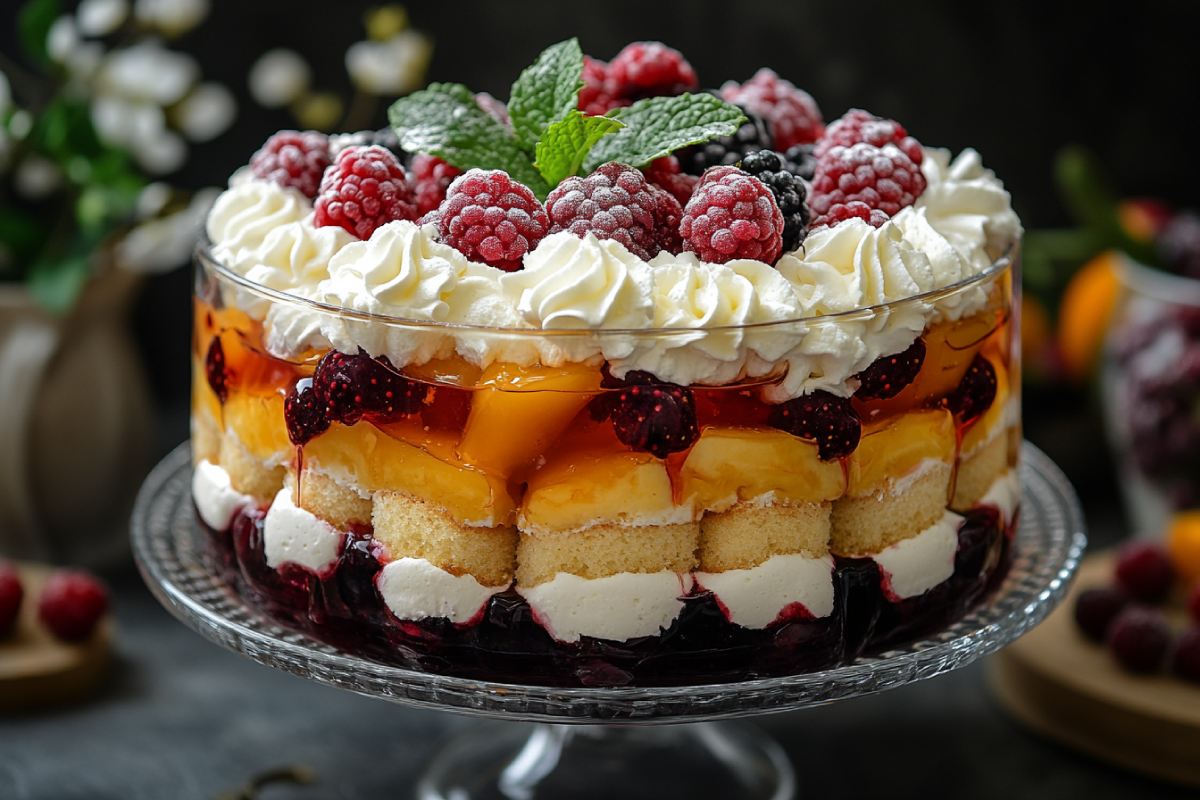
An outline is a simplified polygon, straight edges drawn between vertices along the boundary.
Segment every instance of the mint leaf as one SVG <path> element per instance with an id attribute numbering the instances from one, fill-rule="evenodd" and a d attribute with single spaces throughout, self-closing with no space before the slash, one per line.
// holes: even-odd
<path id="1" fill-rule="evenodd" d="M 546 48 L 531 67 L 525 69 L 512 87 L 508 108 L 513 130 L 519 144 L 527 151 L 533 151 L 543 133 L 551 123 L 566 116 L 577 104 L 578 91 L 582 86 L 583 55 L 577 39 L 573 38 Z"/>
<path id="2" fill-rule="evenodd" d="M 396 101 L 389 109 L 389 120 L 404 150 L 434 155 L 463 170 L 474 168 L 504 170 L 515 180 L 527 186 L 540 198 L 544 198 L 549 189 L 527 154 L 519 145 L 509 129 L 486 114 L 479 106 L 468 88 L 460 84 L 436 84 Z"/>
<path id="3" fill-rule="evenodd" d="M 682 147 L 707 141 L 712 138 L 734 134 L 746 118 L 740 109 L 711 95 L 704 94 L 696 95 L 685 94 L 674 97 L 659 97 L 642 100 L 629 107 L 617 109 L 606 115 L 625 124 L 626 128 L 598 143 L 585 160 L 584 169 L 589 172 L 605 162 L 616 161 L 639 168 Z"/>
<path id="4" fill-rule="evenodd" d="M 565 118 L 550 125 L 536 145 L 536 166 L 550 187 L 555 187 L 566 177 L 578 174 L 584 159 L 595 144 L 604 137 L 625 127 L 620 121 L 608 117 L 586 116 L 579 111 L 572 109 Z"/>

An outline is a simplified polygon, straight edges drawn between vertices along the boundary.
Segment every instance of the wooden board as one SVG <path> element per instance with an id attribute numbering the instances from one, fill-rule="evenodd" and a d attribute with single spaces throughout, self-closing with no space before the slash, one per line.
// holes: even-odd
<path id="1" fill-rule="evenodd" d="M 24 589 L 24 596 L 16 628 L 0 641 L 0 713 L 22 712 L 67 703 L 85 696 L 97 687 L 107 671 L 113 635 L 112 617 L 105 617 L 89 640 L 79 643 L 67 643 L 59 640 L 37 620 L 37 599 L 53 568 L 36 564 L 16 562 Z"/>
<path id="2" fill-rule="evenodd" d="M 1123 670 L 1102 646 L 1084 636 L 1072 618 L 1076 596 L 1082 591 L 1112 584 L 1113 553 L 1101 553 L 1083 560 L 1078 578 L 1066 600 L 1045 622 L 991 659 L 991 684 L 1003 706 L 1016 718 L 1038 732 L 1088 754 L 1135 771 L 1176 782 L 1200 787 L 1200 684 L 1188 683 L 1169 674 L 1139 675 Z M 1169 613 L 1182 622 L 1182 609 L 1171 609 Z"/>

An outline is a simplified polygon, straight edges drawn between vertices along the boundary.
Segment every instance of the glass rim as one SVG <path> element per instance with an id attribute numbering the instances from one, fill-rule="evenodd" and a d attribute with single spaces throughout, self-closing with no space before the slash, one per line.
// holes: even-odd
<path id="1" fill-rule="evenodd" d="M 920 305 L 932 306 L 945 298 L 971 290 L 1011 270 L 1020 247 L 1019 239 L 1011 244 L 989 267 L 974 275 L 949 285 L 898 300 L 834 313 L 730 325 L 694 327 L 586 328 L 513 328 L 415 319 L 355 310 L 314 300 L 267 287 L 236 273 L 212 256 L 212 243 L 202 234 L 194 250 L 196 262 L 213 270 L 220 278 L 236 284 L 240 289 L 256 293 L 271 301 L 306 308 L 310 311 L 395 327 L 465 334 L 498 334 L 507 336 L 569 338 L 604 336 L 665 337 L 766 330 L 796 325 L 812 326 L 867 320 L 911 306 Z"/>
<path id="2" fill-rule="evenodd" d="M 1116 275 L 1123 287 L 1137 294 L 1176 305 L 1200 306 L 1200 280 L 1172 273 L 1143 264 L 1124 253 L 1119 253 Z"/>

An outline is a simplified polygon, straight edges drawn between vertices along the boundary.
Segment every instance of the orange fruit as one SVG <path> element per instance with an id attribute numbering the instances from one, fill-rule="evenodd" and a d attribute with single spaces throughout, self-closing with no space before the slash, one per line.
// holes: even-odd
<path id="1" fill-rule="evenodd" d="M 1168 555 L 1177 574 L 1187 583 L 1200 582 L 1200 510 L 1189 510 L 1175 514 L 1168 527 L 1166 543 Z"/>
<path id="2" fill-rule="evenodd" d="M 1040 360 L 1053 339 L 1053 331 L 1049 316 L 1042 302 L 1030 294 L 1022 295 L 1020 325 L 1021 351 L 1024 357 L 1033 361 Z"/>
<path id="3" fill-rule="evenodd" d="M 1080 382 L 1088 378 L 1097 359 L 1109 318 L 1118 298 L 1119 288 L 1117 273 L 1119 255 L 1114 251 L 1107 251 L 1083 265 L 1070 280 L 1064 292 L 1059 308 L 1058 343 L 1064 367 L 1071 378 Z"/>

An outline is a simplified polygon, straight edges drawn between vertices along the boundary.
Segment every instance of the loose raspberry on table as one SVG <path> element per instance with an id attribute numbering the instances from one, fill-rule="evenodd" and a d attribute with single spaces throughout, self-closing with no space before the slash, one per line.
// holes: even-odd
<path id="1" fill-rule="evenodd" d="M 840 397 L 822 390 L 817 390 L 772 407 L 768 419 L 770 425 L 798 437 L 817 443 L 819 458 L 826 461 L 848 456 L 856 449 L 861 437 L 861 419 L 851 404 L 850 397 Z"/>
<path id="2" fill-rule="evenodd" d="M 563 180 L 547 197 L 545 208 L 551 224 L 550 233 L 567 231 L 582 239 L 590 232 L 599 239 L 610 239 L 619 242 L 635 255 L 647 261 L 662 249 L 657 232 L 655 213 L 658 205 L 658 191 L 649 185 L 641 172 L 631 166 L 609 161 L 584 178 L 573 176 Z"/>
<path id="3" fill-rule="evenodd" d="M 717 167 L 705 172 L 684 211 L 680 226 L 684 249 L 695 252 L 705 262 L 722 264 L 737 259 L 753 259 L 773 264 L 781 254 L 784 219 L 769 189 L 761 181 L 734 167 Z"/>
<path id="4" fill-rule="evenodd" d="M 107 589 L 96 578 L 85 572 L 73 569 L 60 569 L 53 573 L 43 587 L 38 604 L 39 619 L 48 627 L 55 636 L 66 641 L 80 641 L 89 637 L 108 609 L 109 599 Z"/>
<path id="5" fill-rule="evenodd" d="M 1135 598 L 1147 602 L 1159 602 L 1166 598 L 1174 578 L 1174 571 L 1169 557 L 1164 547 L 1154 542 L 1142 541 L 1133 541 L 1122 546 L 1118 553 L 1115 571 L 1115 578 L 1118 585 Z"/>
<path id="6" fill-rule="evenodd" d="M 659 458 L 665 458 L 672 453 L 687 450 L 697 438 L 698 432 L 695 402 L 691 391 L 685 387 L 661 382 L 648 372 L 632 371 L 625 376 L 625 382 L 630 385 L 604 398 L 618 438 L 624 444 L 637 450 L 650 453 Z"/>
<path id="7" fill-rule="evenodd" d="M 761 68 L 751 79 L 740 85 L 732 81 L 726 82 L 720 92 L 722 99 L 762 115 L 767 121 L 775 140 L 774 148 L 783 151 L 796 145 L 816 142 L 825 131 L 822 116 L 816 103 L 810 95 L 767 68 Z"/>
<path id="8" fill-rule="evenodd" d="M 615 95 L 623 99 L 630 100 L 661 96 L 673 96 L 695 90 L 698 86 L 697 74 L 680 52 L 659 42 L 636 42 L 626 46 L 609 62 L 606 72 L 606 79 Z"/>
<path id="9" fill-rule="evenodd" d="M 1084 591 L 1077 598 L 1074 613 L 1075 619 L 1080 628 L 1095 641 L 1103 641 L 1109 626 L 1116 617 L 1130 602 L 1129 596 L 1119 589 L 1111 587 Z"/>
<path id="10" fill-rule="evenodd" d="M 549 230 L 550 222 L 545 210 L 529 188 L 512 180 L 504 171 L 472 169 L 455 179 L 448 189 L 446 199 L 438 209 L 436 223 L 442 240 L 471 259 L 508 271 L 521 269 L 523 255 L 536 247 Z"/>
<path id="11" fill-rule="evenodd" d="M 251 172 L 256 178 L 273 181 L 281 185 L 294 187 L 307 197 L 313 198 L 317 196 L 324 172 L 331 162 L 328 136 L 317 132 L 282 131 L 270 137 L 260 150 L 255 153 L 250 162 Z"/>
<path id="12" fill-rule="evenodd" d="M 1162 613 L 1156 609 L 1141 606 L 1131 605 L 1119 613 L 1108 627 L 1105 637 L 1107 647 L 1120 663 L 1129 670 L 1141 672 L 1153 672 L 1162 665 L 1170 644 L 1170 630 Z"/>
<path id="13" fill-rule="evenodd" d="M 677 200 L 682 208 L 690 199 L 699 180 L 699 176 L 684 173 L 677 158 L 673 154 L 655 160 L 642 170 L 648 182 L 669 193 Z"/>
<path id="14" fill-rule="evenodd" d="M 4 637 L 12 630 L 17 620 L 24 593 L 22 584 L 18 573 L 14 566 L 7 562 L 0 562 L 0 638 Z"/>
<path id="15" fill-rule="evenodd" d="M 1176 642 L 1172 658 L 1172 667 L 1176 674 L 1187 680 L 1200 683 L 1200 625 L 1193 625 L 1184 631 Z"/>
<path id="16" fill-rule="evenodd" d="M 585 55 L 581 78 L 585 85 L 579 90 L 577 108 L 585 114 L 599 117 L 614 108 L 630 105 L 632 101 L 616 96 L 616 87 L 608 78 L 608 64 Z"/>
<path id="17" fill-rule="evenodd" d="M 906 130 L 897 122 L 879 117 L 859 109 L 848 111 L 843 117 L 829 125 L 824 134 L 816 144 L 815 155 L 818 159 L 836 146 L 850 147 L 859 143 L 866 143 L 881 148 L 888 144 L 893 144 L 919 167 L 923 160 L 923 151 L 918 141 L 907 134 Z"/>
<path id="18" fill-rule="evenodd" d="M 411 165 L 415 181 L 415 194 L 419 214 L 424 215 L 437 209 L 445 198 L 447 189 L 454 179 L 463 172 L 441 159 L 428 154 L 419 154 L 414 157 Z"/>
<path id="19" fill-rule="evenodd" d="M 807 235 L 811 213 L 806 203 L 807 189 L 804 182 L 787 170 L 782 155 L 772 150 L 760 150 L 748 154 L 742 160 L 740 168 L 760 180 L 769 188 L 784 219 L 784 227 L 782 235 L 782 250 L 787 253 L 796 250 Z"/>
<path id="20" fill-rule="evenodd" d="M 864 218 L 877 228 L 905 207 L 911 206 L 926 188 L 926 179 L 916 164 L 892 143 L 879 147 L 863 142 L 849 147 L 835 146 L 819 157 L 809 202 L 814 215 L 812 227 L 831 226 L 854 216 Z M 864 204 L 866 209 L 849 205 L 857 202 Z M 887 216 L 881 218 L 877 211 Z"/>
<path id="21" fill-rule="evenodd" d="M 888 399 L 894 397 L 914 381 L 925 360 L 927 349 L 923 340 L 918 338 L 903 352 L 878 358 L 863 371 L 854 376 L 861 383 L 854 396 L 861 400 Z"/>
<path id="22" fill-rule="evenodd" d="M 364 240 L 368 239 L 378 227 L 396 220 L 415 220 L 418 215 L 414 193 L 403 168 L 396 156 L 384 147 L 372 145 L 363 147 L 349 147 L 340 152 L 335 163 L 325 173 L 315 204 L 315 223 L 317 227 L 337 225 Z"/>

